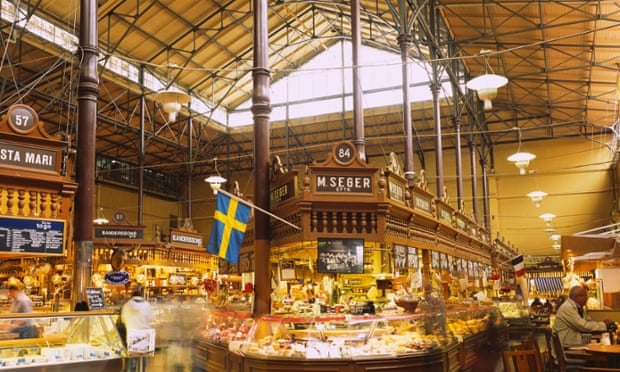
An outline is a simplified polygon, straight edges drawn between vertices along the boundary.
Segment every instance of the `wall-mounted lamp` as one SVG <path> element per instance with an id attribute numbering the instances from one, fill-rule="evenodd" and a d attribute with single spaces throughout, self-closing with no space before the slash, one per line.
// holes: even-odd
<path id="1" fill-rule="evenodd" d="M 539 216 L 539 218 L 540 218 L 545 222 L 546 226 L 550 226 L 552 220 L 557 216 L 552 213 L 544 213 Z"/>
<path id="2" fill-rule="evenodd" d="M 159 92 L 154 95 L 155 100 L 159 102 L 162 106 L 163 111 L 167 113 L 169 122 L 176 120 L 176 115 L 181 109 L 182 105 L 190 102 L 191 97 L 187 94 L 183 92 L 177 91 L 168 90 L 164 90 Z"/>
<path id="3" fill-rule="evenodd" d="M 497 95 L 497 89 L 507 84 L 508 80 L 506 77 L 500 75 L 494 74 L 488 62 L 488 54 L 492 51 L 488 50 L 481 50 L 480 54 L 484 56 L 485 60 L 485 74 L 472 79 L 465 84 L 468 89 L 475 90 L 480 100 L 484 101 L 484 110 L 487 111 L 492 109 L 492 101 Z"/>
<path id="4" fill-rule="evenodd" d="M 527 195 L 535 204 L 536 208 L 540 207 L 542 201 L 544 197 L 548 195 L 546 192 L 538 190 L 528 193 Z"/>
<path id="5" fill-rule="evenodd" d="M 204 179 L 205 182 L 209 183 L 214 195 L 217 195 L 218 190 L 220 189 L 221 185 L 227 181 L 227 179 L 221 176 L 217 168 L 217 158 L 214 158 L 214 169 L 216 173 L 216 175 L 212 175 Z"/>

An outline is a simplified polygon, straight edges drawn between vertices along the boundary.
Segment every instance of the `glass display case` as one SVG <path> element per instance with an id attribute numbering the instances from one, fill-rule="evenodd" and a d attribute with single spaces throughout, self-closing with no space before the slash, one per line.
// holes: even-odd
<path id="1" fill-rule="evenodd" d="M 437 311 L 424 311 L 424 305 L 414 313 L 385 313 L 359 315 L 340 313 L 328 313 L 301 315 L 277 314 L 254 317 L 249 312 L 241 313 L 221 311 L 206 311 L 194 339 L 194 365 L 205 370 L 236 372 L 247 370 L 266 371 L 330 371 L 347 372 L 353 370 L 386 370 L 409 370 L 442 371 L 474 370 L 477 351 L 492 346 L 502 348 L 505 343 L 505 320 L 495 305 L 446 306 Z"/>
<path id="2" fill-rule="evenodd" d="M 115 325 L 115 312 L 64 312 L 56 313 L 8 314 L 0 316 L 0 370 L 5 369 L 43 370 L 47 371 L 56 370 L 51 366 L 59 366 L 58 370 L 72 370 L 71 365 L 79 365 L 82 370 L 109 370 L 120 365 L 120 358 L 126 356 L 126 351 Z M 24 327 L 29 328 L 29 332 L 23 332 Z"/>
<path id="3" fill-rule="evenodd" d="M 239 350 L 243 355 L 258 357 L 292 358 L 303 359 L 337 359 L 379 357 L 387 357 L 436 351 L 452 342 L 451 337 L 426 332 L 425 327 L 429 326 L 424 314 L 357 315 L 325 314 L 318 316 L 265 316 L 257 318 L 251 329 L 245 342 L 240 343 Z"/>
<path id="4" fill-rule="evenodd" d="M 454 336 L 461 341 L 463 337 L 479 334 L 491 327 L 505 327 L 507 324 L 504 317 L 497 307 L 493 306 L 478 306 L 467 308 L 453 309 L 446 311 L 448 331 Z"/>

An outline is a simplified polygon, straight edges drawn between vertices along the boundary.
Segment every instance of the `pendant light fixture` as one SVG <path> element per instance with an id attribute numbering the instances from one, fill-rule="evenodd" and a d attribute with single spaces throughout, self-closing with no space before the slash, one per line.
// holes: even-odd
<path id="1" fill-rule="evenodd" d="M 540 218 L 544 221 L 547 227 L 551 226 L 552 219 L 553 220 L 556 216 L 556 215 L 552 213 L 544 213 L 539 216 L 539 218 Z"/>
<path id="2" fill-rule="evenodd" d="M 484 56 L 485 72 L 484 74 L 470 80 L 466 84 L 467 88 L 476 91 L 479 98 L 484 104 L 484 110 L 488 111 L 492 109 L 492 101 L 497 95 L 497 89 L 507 84 L 508 80 L 506 77 L 494 73 L 488 62 L 488 55 L 492 52 L 489 50 L 481 50 L 480 55 Z"/>
<path id="3" fill-rule="evenodd" d="M 548 194 L 545 192 L 540 190 L 536 190 L 529 193 L 527 195 L 535 204 L 536 208 L 540 207 L 542 201 Z"/>
<path id="4" fill-rule="evenodd" d="M 177 89 L 170 89 L 174 80 L 172 72 L 173 69 L 178 69 L 179 65 L 168 63 L 167 72 L 167 80 L 169 81 L 165 89 L 155 94 L 154 99 L 162 105 L 162 110 L 168 114 L 168 122 L 175 122 L 177 113 L 181 110 L 182 105 L 189 103 L 191 99 L 190 95 Z"/>
<path id="5" fill-rule="evenodd" d="M 181 110 L 183 104 L 186 104 L 190 102 L 191 97 L 187 94 L 183 92 L 171 90 L 165 90 L 159 92 L 155 94 L 155 100 L 161 104 L 164 112 L 168 114 L 168 121 L 171 122 L 175 121 L 177 113 Z"/>
<path id="6" fill-rule="evenodd" d="M 205 182 L 209 183 L 214 195 L 217 195 L 218 190 L 220 189 L 221 185 L 227 181 L 227 179 L 221 176 L 217 168 L 217 158 L 213 158 L 214 164 L 214 169 L 216 173 L 215 175 L 212 175 L 204 179 Z"/>
<path id="7" fill-rule="evenodd" d="M 534 160 L 537 156 L 533 154 L 528 152 L 521 152 L 521 133 L 520 129 L 517 125 L 516 127 L 512 128 L 517 131 L 518 143 L 518 147 L 517 152 L 509 156 L 507 160 L 514 163 L 519 170 L 519 174 L 523 175 L 526 174 L 526 169 L 529 165 L 530 161 Z"/>

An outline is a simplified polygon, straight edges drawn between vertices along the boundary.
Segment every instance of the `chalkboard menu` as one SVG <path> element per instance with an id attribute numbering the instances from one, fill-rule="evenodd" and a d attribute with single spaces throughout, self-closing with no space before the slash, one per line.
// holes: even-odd
<path id="1" fill-rule="evenodd" d="M 105 307 L 105 300 L 102 288 L 97 288 L 91 287 L 86 289 L 87 296 L 89 308 L 91 310 L 103 310 Z"/>
<path id="2" fill-rule="evenodd" d="M 59 220 L 6 217 L 0 217 L 0 252 L 7 252 L 35 253 L 46 254 L 63 254 L 64 241 L 65 235 L 65 221 Z"/>

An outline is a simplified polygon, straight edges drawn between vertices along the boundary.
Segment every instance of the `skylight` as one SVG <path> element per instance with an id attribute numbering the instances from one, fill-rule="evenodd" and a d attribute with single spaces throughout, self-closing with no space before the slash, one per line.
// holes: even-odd
<path id="1" fill-rule="evenodd" d="M 281 121 L 353 110 L 352 44 L 346 40 L 332 46 L 312 59 L 299 69 L 271 85 L 271 121 Z M 401 76 L 400 55 L 365 46 L 361 47 L 360 54 L 360 65 L 359 72 L 364 108 L 374 108 L 402 103 Z M 78 37 L 58 27 L 35 15 L 28 17 L 28 13 L 22 9 L 15 8 L 10 2 L 4 1 L 1 5 L 1 17 L 8 22 L 24 29 L 39 37 L 60 47 L 73 55 L 79 44 Z M 218 108 L 214 109 L 197 97 L 191 96 L 191 107 L 194 112 L 201 113 L 211 112 L 210 119 L 218 123 L 232 127 L 253 125 L 253 118 L 251 111 L 252 101 L 249 100 L 233 111 L 228 113 Z M 410 80 L 409 95 L 411 103 L 429 101 L 432 97 L 429 86 L 430 66 L 426 61 L 413 60 L 408 64 Z M 137 84 L 140 79 L 139 67 L 119 57 L 101 55 L 99 60 L 102 67 Z M 164 83 L 157 77 L 145 70 L 143 83 L 146 88 L 154 92 L 164 89 Z M 452 95 L 452 86 L 445 74 L 440 77 L 442 84 L 440 99 Z"/>
<path id="2" fill-rule="evenodd" d="M 280 121 L 353 110 L 352 46 L 351 42 L 342 42 L 334 45 L 325 51 L 316 56 L 299 69 L 271 85 L 270 97 L 273 108 L 270 118 L 271 121 Z M 359 73 L 363 95 L 363 108 L 374 108 L 398 104 L 402 103 L 402 75 L 400 55 L 365 46 L 361 47 L 360 54 L 360 64 Z M 432 100 L 432 96 L 429 86 L 430 65 L 422 61 L 413 61 L 409 63 L 410 89 L 409 94 L 413 103 Z M 231 127 L 243 126 L 252 124 L 251 99 L 231 113 L 229 118 Z M 452 88 L 447 76 L 442 76 L 441 98 L 452 95 Z"/>

